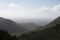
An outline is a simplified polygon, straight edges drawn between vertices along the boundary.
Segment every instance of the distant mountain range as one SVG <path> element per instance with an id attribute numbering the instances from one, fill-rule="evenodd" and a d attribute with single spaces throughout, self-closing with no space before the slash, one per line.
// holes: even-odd
<path id="1" fill-rule="evenodd" d="M 53 19 L 52 20 L 50 19 L 40 19 L 36 18 L 38 19 L 18 19 L 14 21 L 16 22 L 20 25 L 28 29 L 29 30 L 34 29 L 38 27 L 40 27 L 40 28 L 45 25 L 51 22 Z"/>
<path id="2" fill-rule="evenodd" d="M 0 17 L 0 29 L 13 33 L 18 32 L 23 32 L 27 30 L 26 28 L 19 25 L 15 22 L 11 20 L 3 18 Z"/>
<path id="3" fill-rule="evenodd" d="M 23 18 L 17 18 L 19 19 L 15 19 L 14 21 L 20 24 L 23 23 L 21 24 L 28 23 L 33 23 L 38 25 L 43 26 L 49 23 L 55 19 L 56 18 L 51 19 L 43 18 L 45 19 L 41 18 L 32 19 L 34 18 L 25 19 Z"/>
<path id="4" fill-rule="evenodd" d="M 21 23 L 20 25 L 30 30 L 33 29 L 37 29 L 35 28 L 40 27 L 40 25 L 33 23 Z"/>

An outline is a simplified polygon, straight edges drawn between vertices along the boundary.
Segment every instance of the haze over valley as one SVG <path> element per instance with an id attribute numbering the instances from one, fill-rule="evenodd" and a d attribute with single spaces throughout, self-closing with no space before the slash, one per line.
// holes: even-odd
<path id="1" fill-rule="evenodd" d="M 60 40 L 60 0 L 0 0 L 0 40 Z"/>

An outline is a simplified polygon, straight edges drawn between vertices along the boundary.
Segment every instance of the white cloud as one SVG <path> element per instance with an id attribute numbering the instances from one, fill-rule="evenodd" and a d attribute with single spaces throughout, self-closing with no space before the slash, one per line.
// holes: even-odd
<path id="1" fill-rule="evenodd" d="M 17 4 L 12 3 L 7 6 L 9 7 L 19 7 L 19 5 Z"/>
<path id="2" fill-rule="evenodd" d="M 3 17 L 8 17 L 8 18 L 12 17 L 15 18 L 13 17 L 19 18 L 17 17 L 24 18 L 50 18 L 60 16 L 60 4 L 50 7 L 41 7 L 40 9 L 38 8 L 34 10 L 31 9 L 31 10 L 26 7 L 26 8 L 22 6 L 15 4 L 11 3 L 13 4 L 10 4 L 5 7 L 5 6 L 1 8 L 0 6 L 0 16 Z M 11 9 L 11 7 L 12 7 L 12 8 Z"/>
<path id="3" fill-rule="evenodd" d="M 59 4 L 53 7 L 54 12 L 55 11 L 59 11 L 60 13 L 60 4 Z"/>

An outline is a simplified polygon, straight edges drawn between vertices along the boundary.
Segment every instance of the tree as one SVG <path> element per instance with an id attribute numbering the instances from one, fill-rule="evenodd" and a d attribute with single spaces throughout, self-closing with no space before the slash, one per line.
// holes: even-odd
<path id="1" fill-rule="evenodd" d="M 12 36 L 6 31 L 0 29 L 0 40 L 17 40 L 17 37 L 16 36 Z"/>

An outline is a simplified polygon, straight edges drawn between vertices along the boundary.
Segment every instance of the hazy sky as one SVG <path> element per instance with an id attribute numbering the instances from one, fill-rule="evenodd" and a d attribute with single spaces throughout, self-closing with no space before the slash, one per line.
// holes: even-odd
<path id="1" fill-rule="evenodd" d="M 55 17 L 60 16 L 60 0 L 0 0 L 0 17 L 11 18 L 51 18 Z"/>

